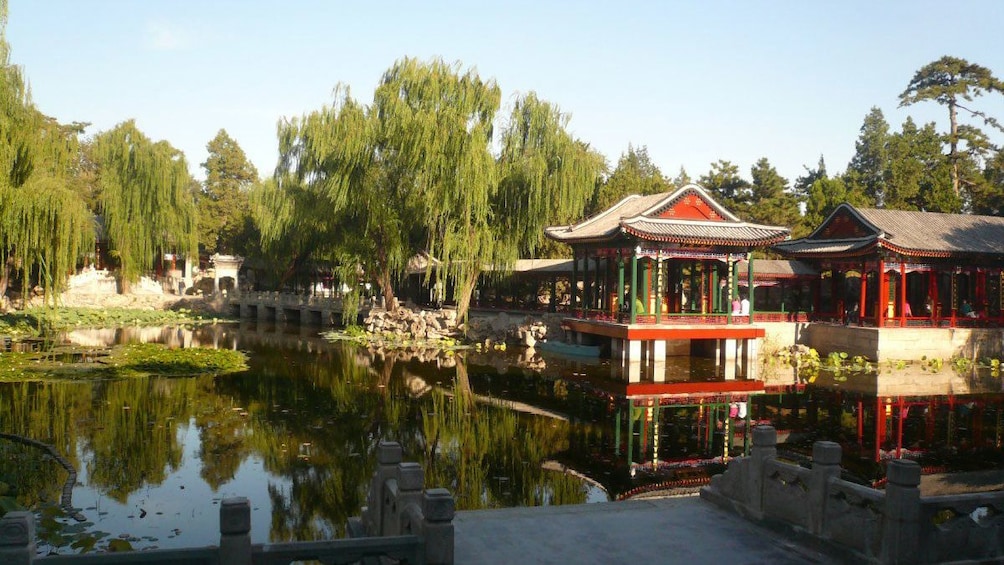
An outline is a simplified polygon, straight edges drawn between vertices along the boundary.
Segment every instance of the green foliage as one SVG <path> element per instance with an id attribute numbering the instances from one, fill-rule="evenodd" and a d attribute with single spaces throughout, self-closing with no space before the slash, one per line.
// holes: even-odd
<path id="1" fill-rule="evenodd" d="M 644 195 L 655 194 L 668 191 L 673 188 L 673 184 L 665 178 L 660 170 L 651 160 L 646 146 L 638 148 L 629 145 L 627 151 L 621 155 L 616 168 L 598 187 L 586 215 L 591 215 L 604 211 L 625 197 L 633 194 Z"/>
<path id="2" fill-rule="evenodd" d="M 852 189 L 861 192 L 869 202 L 881 204 L 885 193 L 885 173 L 888 162 L 889 125 L 886 121 L 882 112 L 878 107 L 872 107 L 863 122 L 858 139 L 855 144 L 855 154 L 847 168 L 846 179 Z"/>
<path id="3" fill-rule="evenodd" d="M 236 141 L 231 138 L 222 128 L 207 145 L 208 158 L 201 166 L 206 170 L 206 178 L 196 196 L 196 204 L 198 208 L 198 240 L 201 247 L 211 254 L 216 252 L 246 255 L 254 243 L 251 239 L 253 224 L 249 215 L 249 191 L 258 180 L 258 173 Z"/>
<path id="4" fill-rule="evenodd" d="M 840 178 L 824 178 L 814 181 L 809 187 L 805 213 L 803 220 L 804 232 L 810 232 L 820 226 L 825 219 L 842 203 L 847 202 L 857 206 L 865 203 L 866 199 L 862 193 L 857 191 Z"/>
<path id="5" fill-rule="evenodd" d="M 77 258 L 83 251 L 93 246 L 94 228 L 91 214 L 78 194 L 67 188 L 67 182 L 76 164 L 79 151 L 77 136 L 79 129 L 74 126 L 62 126 L 39 112 L 31 101 L 21 71 L 9 62 L 9 49 L 5 39 L 6 5 L 6 0 L 0 6 L 0 256 L 0 294 L 5 293 L 12 269 L 21 268 L 24 289 L 36 283 L 44 287 L 50 297 L 63 287 L 65 274 L 73 269 Z"/>
<path id="6" fill-rule="evenodd" d="M 958 114 L 960 110 L 972 117 L 980 118 L 985 125 L 1004 131 L 998 119 L 972 107 L 967 104 L 985 93 L 1004 94 L 1004 83 L 995 77 L 989 69 L 956 57 L 945 56 L 926 65 L 917 71 L 905 90 L 900 95 L 900 107 L 924 101 L 934 101 L 948 108 L 950 128 L 946 138 L 950 148 L 948 154 L 952 189 L 957 200 L 964 200 L 963 187 L 971 182 L 962 175 L 964 154 L 967 150 L 982 145 L 985 137 L 978 128 L 959 124 Z"/>
<path id="7" fill-rule="evenodd" d="M 116 375 L 148 375 L 171 376 L 189 376 L 203 374 L 224 374 L 247 370 L 246 356 L 243 352 L 227 349 L 189 348 L 169 348 L 160 344 L 146 344 L 132 344 L 113 348 L 105 363 L 112 367 Z"/>
<path id="8" fill-rule="evenodd" d="M 190 186 L 192 181 L 183 155 L 164 141 L 154 143 L 139 131 L 134 122 L 130 120 L 98 135 L 94 143 L 94 155 L 99 167 L 100 200 L 109 247 L 119 264 L 118 275 L 124 286 L 134 282 L 165 252 L 175 252 L 194 257 L 197 250 L 196 234 L 197 224 L 196 210 Z"/>
<path id="9" fill-rule="evenodd" d="M 974 363 L 971 359 L 961 356 L 956 356 L 949 361 L 952 368 L 956 373 L 965 375 L 970 373 L 974 367 Z"/>
<path id="10" fill-rule="evenodd" d="M 0 315 L 0 335 L 7 335 L 15 337 L 36 336 L 47 333 L 83 328 L 139 326 L 174 325 L 197 322 L 208 322 L 209 318 L 185 309 L 173 310 L 150 310 L 119 308 L 31 308 L 21 311 Z"/>
<path id="11" fill-rule="evenodd" d="M 455 281 L 461 317 L 480 272 L 487 263 L 503 270 L 523 253 L 532 253 L 541 246 L 544 226 L 580 215 L 601 168 L 601 160 L 564 130 L 568 119 L 557 108 L 529 94 L 517 100 L 501 138 L 501 152 L 497 159 L 491 153 L 494 119 L 500 103 L 500 91 L 493 81 L 484 81 L 474 72 L 436 60 L 427 63 L 405 58 L 386 71 L 370 106 L 359 105 L 344 88 L 337 89 L 335 105 L 280 124 L 280 164 L 274 184 L 264 186 L 251 200 L 265 245 L 293 242 L 293 257 L 324 257 L 337 261 L 340 276 L 353 288 L 361 271 L 377 282 L 391 309 L 395 309 L 394 288 L 410 257 L 424 251 L 442 262 L 442 268 L 428 275 Z"/>
<path id="12" fill-rule="evenodd" d="M 782 178 L 766 158 L 761 158 L 751 169 L 752 182 L 750 196 L 750 205 L 746 217 L 748 221 L 767 225 L 784 226 L 795 226 L 801 218 L 798 199 L 794 193 L 789 190 L 787 178 Z"/>
<path id="13" fill-rule="evenodd" d="M 720 160 L 711 165 L 710 171 L 705 175 L 699 178 L 698 183 L 712 194 L 717 201 L 738 216 L 744 217 L 747 211 L 750 193 L 750 183 L 740 177 L 738 166 L 728 161 Z"/>

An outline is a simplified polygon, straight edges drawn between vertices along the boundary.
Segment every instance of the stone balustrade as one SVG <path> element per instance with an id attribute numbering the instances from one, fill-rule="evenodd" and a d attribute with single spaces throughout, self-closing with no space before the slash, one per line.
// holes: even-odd
<path id="1" fill-rule="evenodd" d="M 920 495 L 920 467 L 913 461 L 891 460 L 887 468 L 888 487 L 883 491 L 841 480 L 841 448 L 837 443 L 822 441 L 814 443 L 811 469 L 777 460 L 776 431 L 771 426 L 758 426 L 753 433 L 753 447 L 750 455 L 732 460 L 724 474 L 713 477 L 711 484 L 701 489 L 702 498 L 758 522 L 789 527 L 796 532 L 810 535 L 834 548 L 847 552 L 851 559 L 879 563 L 939 563 L 947 561 L 1001 561 L 1004 557 L 1004 492 L 924 497 Z"/>
<path id="2" fill-rule="evenodd" d="M 101 565 L 113 563 L 120 565 L 200 565 L 275 565 L 308 560 L 318 561 L 327 565 L 386 559 L 402 562 L 436 565 L 452 565 L 454 556 L 454 499 L 446 489 L 424 489 L 424 471 L 419 464 L 402 462 L 402 450 L 398 443 L 381 442 L 378 447 L 378 467 L 371 481 L 367 506 L 360 517 L 350 520 L 349 529 L 354 538 L 322 541 L 267 544 L 252 544 L 250 502 L 244 497 L 223 499 L 220 509 L 220 541 L 217 547 L 151 550 L 121 553 L 47 556 L 36 556 L 34 515 L 29 512 L 8 512 L 0 521 L 0 562 L 4 565 L 62 564 L 75 565 Z"/>

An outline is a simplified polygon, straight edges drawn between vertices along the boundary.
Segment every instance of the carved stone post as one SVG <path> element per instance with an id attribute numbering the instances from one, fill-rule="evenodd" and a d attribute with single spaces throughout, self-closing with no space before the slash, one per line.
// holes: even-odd
<path id="1" fill-rule="evenodd" d="M 0 521 L 0 563 L 8 565 L 31 565 L 36 552 L 34 529 L 34 516 L 29 512 L 23 511 L 7 512 Z"/>
<path id="2" fill-rule="evenodd" d="M 809 529 L 811 533 L 818 535 L 823 533 L 824 526 L 825 506 L 828 495 L 828 486 L 830 478 L 839 478 L 841 471 L 840 463 L 842 454 L 840 445 L 830 441 L 816 441 L 813 446 L 813 458 L 809 483 Z"/>
<path id="3" fill-rule="evenodd" d="M 776 448 L 777 438 L 776 430 L 771 426 L 756 426 L 753 432 L 753 446 L 750 454 L 748 472 L 746 479 L 746 504 L 758 519 L 763 517 L 763 501 L 764 467 L 766 461 L 775 459 L 777 452 Z"/>
<path id="4" fill-rule="evenodd" d="M 250 506 L 248 499 L 244 497 L 225 498 L 220 505 L 220 533 L 219 562 L 237 565 L 252 565 L 250 531 L 251 527 Z"/>
<path id="5" fill-rule="evenodd" d="M 378 466 L 375 472 L 368 491 L 367 505 L 362 512 L 362 517 L 367 535 L 372 536 L 384 535 L 382 529 L 384 522 L 382 511 L 384 499 L 384 486 L 387 481 L 396 477 L 398 464 L 402 462 L 403 452 L 399 443 L 381 441 L 377 448 L 377 456 Z"/>
<path id="6" fill-rule="evenodd" d="M 916 462 L 898 459 L 891 461 L 887 467 L 888 482 L 886 487 L 883 526 L 882 553 L 881 562 L 893 564 L 908 563 L 916 563 L 918 559 L 920 500 L 919 488 L 921 473 L 920 467 Z"/>
<path id="7" fill-rule="evenodd" d="M 423 496 L 422 508 L 425 521 L 423 529 L 425 548 L 425 562 L 429 565 L 452 565 L 454 561 L 454 526 L 452 522 L 455 515 L 455 503 L 453 497 L 447 489 L 443 488 L 426 489 Z"/>
<path id="8" fill-rule="evenodd" d="M 424 471 L 420 464 L 412 462 L 403 462 L 398 464 L 396 478 L 388 481 L 384 496 L 383 519 L 381 531 L 383 536 L 395 536 L 401 534 L 402 515 L 410 503 L 420 508 L 424 483 Z"/>

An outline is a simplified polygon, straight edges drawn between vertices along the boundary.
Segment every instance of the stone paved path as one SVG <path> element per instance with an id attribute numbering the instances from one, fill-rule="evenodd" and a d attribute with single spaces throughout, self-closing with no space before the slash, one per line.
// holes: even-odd
<path id="1" fill-rule="evenodd" d="M 454 521 L 456 534 L 455 559 L 456 564 L 660 564 L 669 563 L 722 565 L 807 563 L 830 564 L 846 562 L 840 556 L 807 546 L 772 530 L 758 526 L 726 512 L 696 496 L 550 507 L 458 512 Z"/>

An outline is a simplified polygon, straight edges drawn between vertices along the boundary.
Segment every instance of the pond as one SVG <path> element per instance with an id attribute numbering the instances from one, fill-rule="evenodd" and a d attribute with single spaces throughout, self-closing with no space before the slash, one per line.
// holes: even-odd
<path id="1" fill-rule="evenodd" d="M 218 507 L 223 497 L 244 496 L 251 500 L 253 542 L 343 538 L 347 519 L 361 512 L 379 440 L 400 441 L 407 460 L 423 464 L 427 486 L 445 486 L 455 495 L 458 510 L 609 501 L 653 489 L 694 487 L 746 450 L 749 427 L 761 422 L 777 426 L 789 458 L 805 457 L 815 439 L 839 440 L 845 447 L 845 469 L 864 484 L 882 478 L 882 462 L 892 456 L 926 457 L 944 466 L 996 465 L 1002 438 L 1000 379 L 972 376 L 983 385 L 968 395 L 887 398 L 834 381 L 822 386 L 800 384 L 768 390 L 746 381 L 716 381 L 705 360 L 683 357 L 670 362 L 670 383 L 626 386 L 610 363 L 515 352 L 372 351 L 349 342 L 327 342 L 314 330 L 249 324 L 197 327 L 75 331 L 66 338 L 89 347 L 134 341 L 156 341 L 179 347 L 236 348 L 249 353 L 248 371 L 220 376 L 0 382 L 0 431 L 51 444 L 78 472 L 72 491 L 73 516 L 58 511 L 66 470 L 39 450 L 0 440 L 0 499 L 37 510 L 41 551 L 66 553 L 125 541 L 132 548 L 201 546 L 218 543 Z"/>

